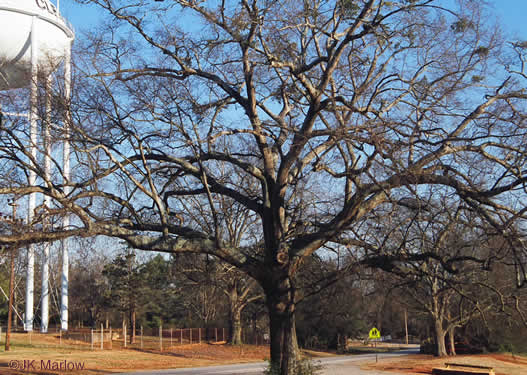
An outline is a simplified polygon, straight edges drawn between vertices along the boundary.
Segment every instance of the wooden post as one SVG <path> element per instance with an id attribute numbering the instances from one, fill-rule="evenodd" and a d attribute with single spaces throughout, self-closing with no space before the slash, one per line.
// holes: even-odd
<path id="1" fill-rule="evenodd" d="M 223 337 L 222 341 L 225 341 L 225 328 L 222 328 L 222 339 Z"/>
<path id="2" fill-rule="evenodd" d="M 183 329 L 180 329 L 180 343 L 182 346 L 183 342 Z"/>
<path id="3" fill-rule="evenodd" d="M 104 327 L 102 322 L 101 324 L 101 336 L 100 334 L 101 342 L 101 350 L 104 350 Z"/>
<path id="4" fill-rule="evenodd" d="M 408 345 L 409 343 L 408 330 L 407 313 L 407 309 L 405 309 L 405 324 L 406 340 L 406 344 Z"/>
<path id="5" fill-rule="evenodd" d="M 14 291 L 15 267 L 15 248 L 11 248 L 10 271 L 10 280 L 9 289 L 8 312 L 8 317 L 6 337 L 5 347 L 5 351 L 10 351 L 10 340 L 12 328 L 12 323 L 13 319 L 12 314 L 13 309 Z M 15 325 L 16 323 L 16 316 L 15 318 Z"/>
<path id="6" fill-rule="evenodd" d="M 13 319 L 12 316 L 14 296 L 15 265 L 15 261 L 17 249 L 14 245 L 10 250 L 10 278 L 9 287 L 8 310 L 8 317 L 6 337 L 5 346 L 5 351 L 10 351 L 10 338 L 12 327 L 12 323 Z M 16 213 L 16 209 L 17 205 L 14 199 L 12 201 L 8 201 L 11 206 L 13 211 L 12 216 L 13 223 L 17 223 Z M 13 226 L 12 232 L 15 233 L 14 228 L 16 226 Z M 16 316 L 15 318 L 15 327 L 16 325 Z"/>
<path id="7" fill-rule="evenodd" d="M 141 327 L 141 349 L 143 349 L 143 326 L 141 325 L 140 329 Z"/>
<path id="8" fill-rule="evenodd" d="M 93 346 L 94 342 L 93 335 L 93 329 L 91 329 L 91 349 L 93 352 Z"/>
<path id="9" fill-rule="evenodd" d="M 192 328 L 190 328 L 189 331 L 189 339 L 191 345 L 192 343 Z"/>
<path id="10" fill-rule="evenodd" d="M 59 346 L 62 346 L 62 329 L 60 329 L 59 332 Z"/>
<path id="11" fill-rule="evenodd" d="M 162 340 L 162 325 L 160 325 L 159 330 L 160 346 L 160 351 L 163 351 Z"/>
<path id="12" fill-rule="evenodd" d="M 29 344 L 31 347 L 32 343 L 32 331 L 29 331 L 29 336 L 28 334 L 29 338 Z"/>
<path id="13" fill-rule="evenodd" d="M 110 344 L 110 350 L 114 349 L 113 348 L 113 342 L 112 329 L 110 325 L 109 332 L 110 338 L 109 336 Z"/>
<path id="14" fill-rule="evenodd" d="M 10 341 L 12 326 L 12 312 L 13 308 L 14 290 L 15 266 L 15 249 L 11 249 L 10 272 L 9 296 L 8 303 L 8 315 L 7 328 L 5 346 L 5 351 L 10 351 Z M 16 323 L 16 316 L 15 321 Z"/>
<path id="15" fill-rule="evenodd" d="M 127 345 L 127 327 L 125 322 L 123 322 L 123 330 L 124 346 L 126 349 Z"/>
<path id="16" fill-rule="evenodd" d="M 198 343 L 201 344 L 201 328 L 198 328 Z"/>
<path id="17" fill-rule="evenodd" d="M 174 346 L 173 345 L 173 330 L 174 329 L 170 328 L 170 347 Z"/>
<path id="18" fill-rule="evenodd" d="M 217 328 L 215 328 L 215 342 L 218 342 L 218 337 Z"/>

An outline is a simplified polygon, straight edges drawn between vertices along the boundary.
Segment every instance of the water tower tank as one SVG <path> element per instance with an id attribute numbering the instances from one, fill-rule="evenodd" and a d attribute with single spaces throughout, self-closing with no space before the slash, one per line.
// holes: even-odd
<path id="1" fill-rule="evenodd" d="M 19 88 L 29 85 L 31 78 L 31 31 L 33 26 L 36 31 L 35 36 L 39 72 L 51 73 L 61 61 L 66 52 L 70 48 L 70 44 L 74 37 L 72 29 L 60 15 L 55 6 L 48 0 L 0 0 L 0 90 Z"/>

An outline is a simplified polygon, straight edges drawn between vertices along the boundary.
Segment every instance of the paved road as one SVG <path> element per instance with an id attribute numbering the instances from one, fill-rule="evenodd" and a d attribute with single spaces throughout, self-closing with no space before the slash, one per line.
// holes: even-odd
<path id="1" fill-rule="evenodd" d="M 228 365 L 194 368 L 176 369 L 154 370 L 118 374 L 120 375 L 226 375 L 249 374 L 261 375 L 268 363 L 263 362 L 246 364 Z M 375 359 L 375 354 L 365 354 L 361 355 L 354 355 L 330 357 L 317 359 L 323 366 L 323 375 L 379 375 L 383 373 L 372 371 L 364 371 L 360 369 L 356 362 Z M 379 359 L 419 353 L 419 349 L 411 349 L 390 353 L 383 353 L 378 355 Z"/>

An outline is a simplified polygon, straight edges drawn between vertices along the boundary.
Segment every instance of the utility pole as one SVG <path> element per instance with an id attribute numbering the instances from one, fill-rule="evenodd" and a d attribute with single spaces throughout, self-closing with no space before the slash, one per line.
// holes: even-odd
<path id="1" fill-rule="evenodd" d="M 10 271 L 9 298 L 8 307 L 8 317 L 6 337 L 5 347 L 5 351 L 10 351 L 10 340 L 12 325 L 12 316 L 14 293 L 15 260 L 17 251 L 17 246 L 13 244 L 11 248 Z M 14 233 L 17 222 L 16 215 L 16 209 L 17 205 L 14 199 L 8 203 L 12 206 L 13 213 L 12 214 L 12 227 L 11 231 L 13 235 Z"/>

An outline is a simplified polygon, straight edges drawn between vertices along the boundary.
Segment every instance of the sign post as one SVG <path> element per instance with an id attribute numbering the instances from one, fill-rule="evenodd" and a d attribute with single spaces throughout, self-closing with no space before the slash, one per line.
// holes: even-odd
<path id="1" fill-rule="evenodd" d="M 375 340 L 374 342 L 374 346 L 376 350 L 376 340 L 377 340 L 381 337 L 380 332 L 376 327 L 373 327 L 369 332 L 369 338 Z M 378 354 L 375 350 L 376 358 L 376 362 L 378 362 Z"/>

